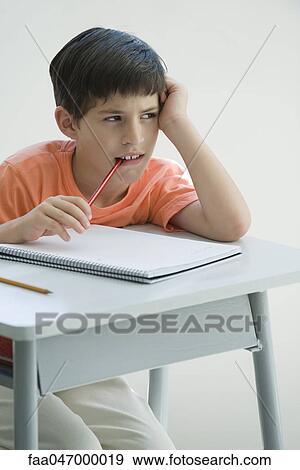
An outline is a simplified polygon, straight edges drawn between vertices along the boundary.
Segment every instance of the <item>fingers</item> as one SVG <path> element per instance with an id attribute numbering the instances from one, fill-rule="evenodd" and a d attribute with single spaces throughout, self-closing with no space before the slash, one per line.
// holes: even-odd
<path id="1" fill-rule="evenodd" d="M 69 241 L 71 238 L 67 231 L 60 223 L 56 221 L 52 218 L 45 215 L 47 228 L 45 235 L 47 236 L 56 234 L 60 236 L 64 241 Z"/>
<path id="2" fill-rule="evenodd" d="M 69 241 L 71 238 L 66 228 L 73 228 L 77 233 L 82 233 L 91 225 L 88 219 L 92 217 L 91 209 L 85 200 L 79 197 L 57 196 L 46 198 L 46 200 L 40 205 L 40 212 L 43 218 L 47 234 L 57 234 L 65 241 Z"/>
<path id="3" fill-rule="evenodd" d="M 83 233 L 89 226 L 89 222 L 85 220 L 81 223 L 77 218 L 70 215 L 63 210 L 50 204 L 47 206 L 49 207 L 45 206 L 45 214 L 52 219 L 57 222 L 62 226 L 74 229 L 77 233 Z M 81 214 L 79 218 L 82 218 Z"/>
<path id="4" fill-rule="evenodd" d="M 72 228 L 79 233 L 82 233 L 85 229 L 89 228 L 90 224 L 89 219 L 91 215 L 91 210 L 87 203 L 82 198 L 78 198 L 74 197 L 74 203 L 64 198 L 60 197 L 49 197 L 44 203 L 44 210 L 47 215 L 66 227 Z"/>
<path id="5" fill-rule="evenodd" d="M 82 197 L 74 196 L 66 196 L 62 195 L 57 197 L 61 200 L 63 200 L 68 201 L 77 206 L 84 212 L 88 220 L 89 219 L 92 217 L 92 212 L 91 208 L 87 202 Z"/>

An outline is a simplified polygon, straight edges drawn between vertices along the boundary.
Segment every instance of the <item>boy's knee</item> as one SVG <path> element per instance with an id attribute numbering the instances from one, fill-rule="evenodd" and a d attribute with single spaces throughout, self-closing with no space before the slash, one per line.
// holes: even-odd
<path id="1" fill-rule="evenodd" d="M 167 450 L 176 449 L 175 445 L 170 438 L 165 430 L 161 427 L 158 431 L 157 427 L 155 430 L 151 429 L 149 431 L 140 441 L 141 447 L 137 447 L 136 449 L 152 450 Z"/>
<path id="2" fill-rule="evenodd" d="M 147 401 L 141 396 L 131 389 L 139 411 L 138 415 L 138 420 L 140 423 L 136 430 L 138 431 L 138 437 L 136 441 L 138 447 L 134 449 L 157 450 L 162 449 L 160 450 L 177 449 L 163 426 L 156 417 L 153 412 Z M 141 422 L 143 424 L 141 427 Z"/>
<path id="3" fill-rule="evenodd" d="M 157 450 L 161 449 L 162 450 L 177 449 L 163 426 L 155 416 L 151 408 L 146 400 L 134 391 L 133 393 L 140 406 L 139 411 L 138 420 L 139 424 L 134 431 L 135 431 L 134 447 L 131 449 Z"/>

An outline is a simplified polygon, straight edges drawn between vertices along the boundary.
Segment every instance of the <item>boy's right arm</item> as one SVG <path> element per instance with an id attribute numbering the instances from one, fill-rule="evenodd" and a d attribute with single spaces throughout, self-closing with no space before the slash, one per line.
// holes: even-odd
<path id="1" fill-rule="evenodd" d="M 17 219 L 6 222 L 0 225 L 0 243 L 18 243 L 18 237 L 16 223 L 18 219 Z"/>
<path id="2" fill-rule="evenodd" d="M 22 216 L 4 223 L 0 225 L 0 243 L 22 243 L 36 240 L 42 236 L 59 235 L 64 241 L 71 240 L 66 228 L 72 228 L 80 234 L 89 227 L 92 214 L 90 206 L 83 198 L 75 196 L 67 196 L 59 195 L 48 198 L 29 212 Z"/>

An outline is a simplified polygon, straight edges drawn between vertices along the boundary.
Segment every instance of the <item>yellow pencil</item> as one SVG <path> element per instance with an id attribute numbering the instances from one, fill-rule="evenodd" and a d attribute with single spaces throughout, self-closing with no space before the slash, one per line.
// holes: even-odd
<path id="1" fill-rule="evenodd" d="M 52 293 L 52 292 L 46 289 L 41 288 L 31 285 L 15 281 L 0 277 L 0 282 L 23 288 L 27 289 L 44 294 Z"/>

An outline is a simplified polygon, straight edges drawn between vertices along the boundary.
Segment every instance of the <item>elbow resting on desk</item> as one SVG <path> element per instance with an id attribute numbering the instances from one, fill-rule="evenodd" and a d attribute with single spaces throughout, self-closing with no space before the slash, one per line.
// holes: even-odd
<path id="1" fill-rule="evenodd" d="M 237 222 L 233 222 L 226 227 L 215 224 L 212 224 L 209 232 L 211 236 L 207 237 L 220 242 L 236 242 L 245 235 L 248 231 L 250 227 L 251 223 L 251 216 L 249 212 L 247 218 L 238 220 Z"/>
<path id="2" fill-rule="evenodd" d="M 251 224 L 251 215 L 249 211 L 242 221 L 241 219 L 234 223 L 233 222 L 224 227 L 224 224 L 217 224 L 207 219 L 205 215 L 202 207 L 199 201 L 195 201 L 184 208 L 173 216 L 169 221 L 173 225 L 195 234 L 215 241 L 226 242 L 233 242 L 237 241 L 248 232 Z"/>
<path id="3" fill-rule="evenodd" d="M 233 235 L 230 240 L 224 240 L 233 242 L 237 241 L 247 233 L 250 227 L 251 223 L 251 218 L 246 223 L 244 222 L 240 222 L 242 223 L 238 224 Z"/>
<path id="4" fill-rule="evenodd" d="M 215 241 L 224 242 L 236 242 L 248 232 L 251 223 L 248 224 L 241 223 L 234 225 L 234 224 L 226 231 L 220 227 L 213 227 L 208 231 L 206 235 L 204 235 L 199 232 L 197 233 L 201 236 L 204 236 Z"/>

